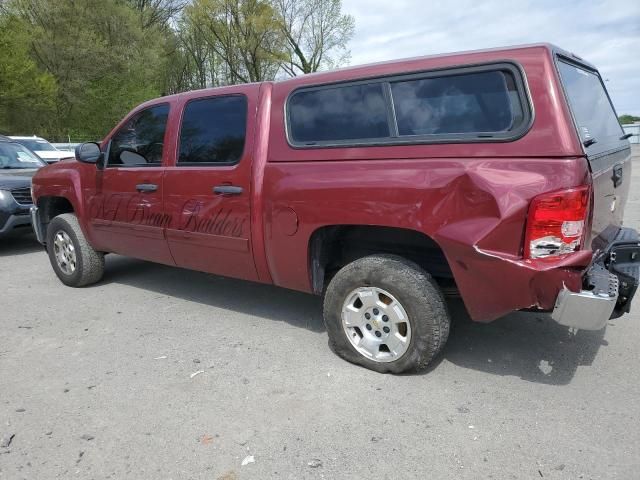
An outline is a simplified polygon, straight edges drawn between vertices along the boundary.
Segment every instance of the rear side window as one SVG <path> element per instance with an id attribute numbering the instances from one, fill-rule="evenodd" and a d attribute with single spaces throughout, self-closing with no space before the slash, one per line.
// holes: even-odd
<path id="1" fill-rule="evenodd" d="M 397 122 L 399 136 L 439 135 L 508 132 L 522 123 L 522 110 L 517 97 L 510 94 L 515 91 L 515 85 L 511 74 L 503 71 L 490 71 L 458 75 L 410 80 L 390 83 Z"/>
<path id="2" fill-rule="evenodd" d="M 596 140 L 593 144 L 586 148 L 586 152 L 591 155 L 620 147 L 626 146 L 627 142 L 619 139 L 624 134 L 600 77 L 594 72 L 564 61 L 559 61 L 558 66 L 561 78 L 580 137 L 583 142 Z"/>
<path id="3" fill-rule="evenodd" d="M 526 132 L 531 118 L 531 111 L 521 71 L 511 63 L 495 64 L 381 78 L 345 84 L 306 88 L 295 91 L 288 100 L 287 115 L 289 141 L 293 146 L 304 147 L 342 145 L 362 145 L 480 141 L 503 141 L 518 138 Z"/>
<path id="4" fill-rule="evenodd" d="M 119 167 L 155 166 L 160 165 L 162 161 L 165 131 L 169 110 L 169 104 L 162 104 L 140 111 L 128 120 L 125 124 L 112 138 L 110 146 L 107 165 Z"/>
<path id="5" fill-rule="evenodd" d="M 290 137 L 296 143 L 312 145 L 318 143 L 337 143 L 346 141 L 388 138 L 390 134 L 387 116 L 387 108 L 381 83 L 375 83 L 315 89 L 298 91 L 290 99 L 288 104 L 290 119 Z"/>
<path id="6" fill-rule="evenodd" d="M 211 164 L 236 164 L 240 159 L 244 150 L 247 116 L 247 101 L 245 96 L 237 95 L 207 98 L 191 101 L 185 107 L 180 135 L 179 153 L 178 164 L 186 165 Z"/>

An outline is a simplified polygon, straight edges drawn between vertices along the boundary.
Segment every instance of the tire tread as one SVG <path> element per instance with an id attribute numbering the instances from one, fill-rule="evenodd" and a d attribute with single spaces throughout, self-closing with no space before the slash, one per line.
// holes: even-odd
<path id="1" fill-rule="evenodd" d="M 335 353 L 349 361 L 383 373 L 397 373 L 422 370 L 441 352 L 447 341 L 450 330 L 450 319 L 444 298 L 438 286 L 431 276 L 417 264 L 400 256 L 388 254 L 379 254 L 361 258 L 343 267 L 332 279 L 325 291 L 324 308 L 325 324 L 330 337 L 330 346 Z M 340 311 L 344 295 L 348 294 L 344 287 L 352 280 L 366 278 L 376 272 L 383 272 L 390 285 L 403 285 L 406 290 L 393 292 L 403 296 L 403 306 L 408 299 L 414 311 L 418 310 L 424 314 L 414 321 L 419 328 L 412 327 L 412 333 L 417 337 L 412 340 L 414 351 L 405 353 L 400 359 L 388 363 L 374 362 L 358 353 L 343 333 Z"/>
<path id="2" fill-rule="evenodd" d="M 70 213 L 66 213 L 55 217 L 50 223 L 47 232 L 47 238 L 49 245 L 49 255 L 54 270 L 62 282 L 69 286 L 78 287 L 82 287 L 93 284 L 101 280 L 104 273 L 104 254 L 95 250 L 89 243 L 83 233 L 77 218 L 75 214 Z M 66 230 L 78 248 L 76 254 L 80 270 L 79 274 L 68 276 L 61 275 L 57 267 L 52 247 L 50 245 L 54 232 L 61 229 Z"/>

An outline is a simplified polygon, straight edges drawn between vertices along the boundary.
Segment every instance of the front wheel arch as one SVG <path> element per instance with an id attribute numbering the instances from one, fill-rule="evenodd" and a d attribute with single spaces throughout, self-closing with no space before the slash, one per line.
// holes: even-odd
<path id="1" fill-rule="evenodd" d="M 38 215 L 38 219 L 40 223 L 41 232 L 44 232 L 44 240 L 46 245 L 47 239 L 47 231 L 49 223 L 56 217 L 63 214 L 71 213 L 75 213 L 76 210 L 73 204 L 68 198 L 61 196 L 44 196 L 37 199 Z"/>

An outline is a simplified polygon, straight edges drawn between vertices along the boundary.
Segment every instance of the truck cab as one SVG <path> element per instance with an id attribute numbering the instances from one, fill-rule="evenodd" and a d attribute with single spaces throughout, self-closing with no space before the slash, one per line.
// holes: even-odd
<path id="1" fill-rule="evenodd" d="M 104 254 L 113 252 L 150 261 L 299 290 L 324 296 L 324 317 L 332 348 L 347 360 L 381 372 L 399 372 L 424 368 L 444 347 L 451 320 L 443 294 L 460 294 L 472 319 L 486 323 L 517 309 L 548 311 L 560 324 L 585 329 L 602 329 L 609 318 L 628 312 L 638 284 L 640 245 L 637 232 L 622 226 L 630 179 L 630 149 L 598 71 L 585 61 L 552 45 L 545 44 L 402 60 L 308 75 L 279 82 L 239 85 L 184 93 L 152 100 L 135 108 L 101 142 L 79 145 L 75 161 L 63 161 L 34 176 L 33 226 L 47 248 L 53 269 L 64 284 L 79 287 L 98 281 L 104 273 Z"/>

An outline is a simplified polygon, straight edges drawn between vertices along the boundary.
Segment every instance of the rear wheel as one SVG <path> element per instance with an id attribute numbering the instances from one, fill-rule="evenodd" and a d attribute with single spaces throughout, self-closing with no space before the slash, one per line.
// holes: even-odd
<path id="1" fill-rule="evenodd" d="M 349 361 L 379 372 L 400 373 L 424 368 L 442 349 L 448 337 L 450 320 L 442 294 L 431 276 L 416 264 L 401 257 L 392 255 L 374 255 L 357 260 L 344 267 L 336 274 L 327 287 L 324 304 L 324 317 L 331 347 L 339 355 Z"/>
<path id="2" fill-rule="evenodd" d="M 66 213 L 55 217 L 49 224 L 47 231 L 47 250 L 51 264 L 58 278 L 66 285 L 74 287 L 82 287 L 97 282 L 102 278 L 104 270 L 104 255 L 93 249 L 86 239 L 75 215 Z"/>

